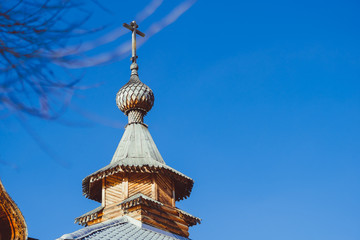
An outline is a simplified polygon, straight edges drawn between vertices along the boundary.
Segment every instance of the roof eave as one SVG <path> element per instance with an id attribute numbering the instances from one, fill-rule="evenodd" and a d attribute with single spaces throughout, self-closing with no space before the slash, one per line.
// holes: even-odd
<path id="1" fill-rule="evenodd" d="M 179 201 L 186 198 L 190 196 L 191 191 L 193 187 L 194 181 L 190 178 L 183 174 L 179 173 L 166 165 L 162 166 L 151 166 L 147 165 L 139 166 L 119 165 L 121 164 L 106 168 L 106 167 L 90 175 L 83 179 L 82 183 L 83 191 L 83 195 L 88 198 L 96 201 L 101 202 L 101 184 L 99 184 L 99 180 L 117 173 L 125 172 L 150 173 L 158 173 L 169 174 L 175 181 L 175 200 Z M 91 192 L 95 190 L 94 194 Z M 93 186 L 96 184 L 98 186 Z"/>

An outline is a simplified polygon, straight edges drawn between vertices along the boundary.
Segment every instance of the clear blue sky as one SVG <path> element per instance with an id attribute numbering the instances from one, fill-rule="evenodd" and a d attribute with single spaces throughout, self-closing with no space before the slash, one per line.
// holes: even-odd
<path id="1" fill-rule="evenodd" d="M 145 120 L 160 151 L 167 164 L 193 178 L 195 183 L 190 199 L 179 202 L 178 206 L 188 212 L 203 219 L 203 223 L 190 229 L 192 239 L 303 240 L 360 240 L 360 161 L 360 22 L 358 1 L 209 1 L 199 0 L 175 22 L 148 40 L 138 51 L 140 79 L 153 89 L 156 98 L 154 107 Z M 75 217 L 95 208 L 100 204 L 82 196 L 81 182 L 84 177 L 109 163 L 123 132 L 126 118 L 115 104 L 116 91 L 129 80 L 129 61 L 127 57 L 123 60 L 104 66 L 87 68 L 81 84 L 88 85 L 101 82 L 102 86 L 77 92 L 72 105 L 62 119 L 85 123 L 72 126 L 30 118 L 26 122 L 48 145 L 56 159 L 45 153 L 15 118 L 10 117 L 0 122 L 1 165 L 0 172 L 3 183 L 24 214 L 28 224 L 30 236 L 43 240 L 52 239 L 81 228 L 73 223 Z M 131 20 L 148 2 L 105 1 L 104 5 L 114 11 L 112 15 L 93 7 L 94 15 L 88 24 L 100 25 L 113 22 L 109 29 Z M 139 27 L 144 30 L 169 12 L 177 4 L 166 0 L 161 7 Z M 104 51 L 113 49 L 115 43 L 97 50 Z M 121 40 L 127 40 L 131 35 L 125 35 Z M 83 117 L 79 112 L 89 112 Z"/>

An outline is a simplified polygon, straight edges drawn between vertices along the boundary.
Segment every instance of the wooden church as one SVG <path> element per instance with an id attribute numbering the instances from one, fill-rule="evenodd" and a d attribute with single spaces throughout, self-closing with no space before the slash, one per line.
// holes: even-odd
<path id="1" fill-rule="evenodd" d="M 189 227 L 198 224 L 201 220 L 176 207 L 176 202 L 189 197 L 194 183 L 191 178 L 172 168 L 165 163 L 150 134 L 147 125 L 143 122 L 144 116 L 152 109 L 154 102 L 154 95 L 151 89 L 139 80 L 136 50 L 136 35 L 146 36 L 137 29 L 138 26 L 134 20 L 130 25 L 124 23 L 125 27 L 132 31 L 132 59 L 130 80 L 119 91 L 116 96 L 117 107 L 129 118 L 124 133 L 110 163 L 104 167 L 84 178 L 82 183 L 84 196 L 100 203 L 99 207 L 76 218 L 75 222 L 86 227 L 72 233 L 61 236 L 58 240 L 72 239 L 81 240 L 140 239 L 189 239 Z"/>

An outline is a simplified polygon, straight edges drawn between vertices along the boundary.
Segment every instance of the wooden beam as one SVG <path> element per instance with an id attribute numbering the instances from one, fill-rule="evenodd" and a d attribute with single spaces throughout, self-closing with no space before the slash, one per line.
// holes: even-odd
<path id="1" fill-rule="evenodd" d="M 129 197 L 128 181 L 128 176 L 127 173 L 123 179 L 123 189 L 124 197 L 125 199 Z"/>
<path id="2" fill-rule="evenodd" d="M 158 200 L 158 192 L 156 178 L 155 174 L 152 174 L 152 197 L 156 200 Z"/>
<path id="3" fill-rule="evenodd" d="M 105 205 L 106 199 L 105 201 L 106 196 L 105 192 L 106 186 L 106 177 L 102 179 L 102 204 L 103 208 Z"/>
<path id="4" fill-rule="evenodd" d="M 172 200 L 172 207 L 175 207 L 175 201 L 176 203 L 175 196 L 175 184 L 173 180 L 172 183 L 172 194 L 173 192 Z"/>
<path id="5" fill-rule="evenodd" d="M 158 228 L 166 230 L 181 236 L 188 237 L 189 235 L 189 233 L 187 231 L 171 227 L 172 226 L 161 224 L 163 223 L 158 222 L 155 220 L 147 216 L 143 216 L 141 221 L 147 224 L 151 225 Z"/>

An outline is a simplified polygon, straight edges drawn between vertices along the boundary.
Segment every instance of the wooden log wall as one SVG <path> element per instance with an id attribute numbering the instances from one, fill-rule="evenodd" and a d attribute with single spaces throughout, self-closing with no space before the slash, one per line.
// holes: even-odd
<path id="1" fill-rule="evenodd" d="M 120 202 L 127 198 L 132 196 L 138 193 L 141 193 L 165 204 L 171 206 L 175 206 L 174 188 L 174 184 L 172 180 L 168 177 L 163 175 L 146 173 L 138 174 L 137 172 L 136 173 L 126 175 L 122 174 L 117 174 L 109 176 L 104 179 L 103 192 L 103 205 L 106 206 L 112 205 Z"/>
<path id="2" fill-rule="evenodd" d="M 144 206 L 137 206 L 129 209 L 127 215 L 157 228 L 177 234 L 181 236 L 188 237 L 189 235 L 188 231 L 189 229 L 188 224 L 182 219 L 178 215 L 175 209 L 173 209 L 170 207 L 162 207 L 158 209 L 150 207 Z"/>
<path id="3" fill-rule="evenodd" d="M 143 174 L 138 174 L 134 173 L 129 175 L 128 184 L 129 197 L 130 197 L 138 193 L 141 193 L 147 196 L 154 198 L 153 194 L 152 193 L 152 179 L 150 174 L 146 174 L 142 173 Z"/>
<path id="4" fill-rule="evenodd" d="M 173 194 L 174 186 L 174 185 L 171 179 L 166 176 L 157 174 L 156 178 L 157 188 L 158 194 L 157 192 L 158 197 L 158 201 L 162 202 L 164 204 L 175 207 L 175 203 Z"/>
<path id="5" fill-rule="evenodd" d="M 116 205 L 118 204 L 114 204 L 109 206 L 108 206 L 104 208 L 103 213 L 103 220 L 106 220 L 121 216 L 125 215 L 124 214 L 124 211 L 118 206 Z"/>
<path id="6" fill-rule="evenodd" d="M 179 214 L 175 207 L 175 189 L 173 180 L 169 177 L 165 175 L 146 173 L 120 173 L 105 177 L 103 181 L 103 194 L 104 208 L 100 217 L 87 223 L 90 225 L 120 216 L 127 215 L 155 227 L 169 231 L 179 235 L 187 237 L 189 235 L 188 231 L 189 225 Z M 164 204 L 163 206 L 154 207 L 150 207 L 145 204 L 132 207 L 129 209 L 122 209 L 118 203 L 138 193 L 141 193 L 158 201 Z"/>
<path id="7" fill-rule="evenodd" d="M 119 174 L 117 174 L 110 176 L 106 177 L 105 182 L 105 206 L 108 206 L 122 201 L 125 199 L 125 195 L 123 191 L 123 176 Z"/>

